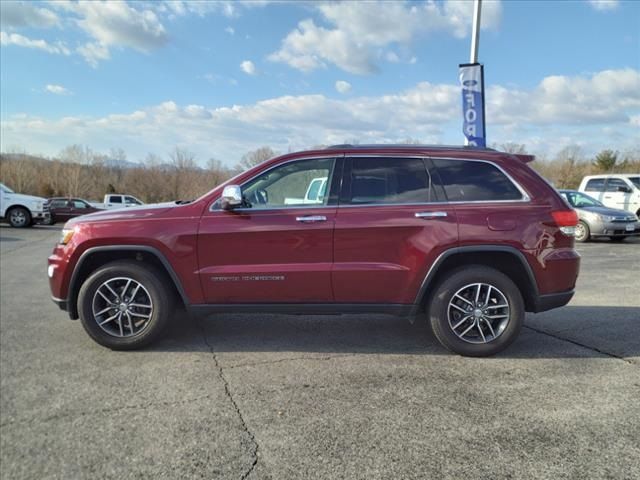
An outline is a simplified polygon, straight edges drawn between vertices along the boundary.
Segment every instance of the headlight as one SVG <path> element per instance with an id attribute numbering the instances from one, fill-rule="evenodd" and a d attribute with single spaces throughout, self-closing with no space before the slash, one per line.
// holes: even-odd
<path id="1" fill-rule="evenodd" d="M 60 244 L 65 245 L 70 241 L 75 231 L 74 229 L 70 229 L 64 228 L 61 233 L 61 236 L 59 242 Z"/>
<path id="2" fill-rule="evenodd" d="M 610 222 L 614 220 L 615 218 L 614 216 L 604 215 L 600 215 L 600 217 L 603 221 L 608 222 Z"/>
<path id="3" fill-rule="evenodd" d="M 43 209 L 43 202 L 37 202 L 36 205 L 36 210 L 38 211 L 42 211 Z"/>

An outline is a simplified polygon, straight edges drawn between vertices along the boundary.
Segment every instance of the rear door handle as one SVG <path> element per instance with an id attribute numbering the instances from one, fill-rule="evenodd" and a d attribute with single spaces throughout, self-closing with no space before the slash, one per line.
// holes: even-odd
<path id="1" fill-rule="evenodd" d="M 327 220 L 326 216 L 316 215 L 309 215 L 311 216 L 306 216 L 296 217 L 296 221 L 304 223 L 306 223 L 323 222 Z"/>
<path id="2" fill-rule="evenodd" d="M 437 211 L 435 212 L 419 212 L 415 213 L 415 217 L 418 218 L 425 219 L 440 218 L 447 217 L 447 212 Z"/>

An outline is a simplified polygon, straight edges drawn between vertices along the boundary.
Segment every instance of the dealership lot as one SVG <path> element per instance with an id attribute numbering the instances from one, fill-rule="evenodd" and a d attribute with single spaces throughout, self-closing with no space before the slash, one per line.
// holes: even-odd
<path id="1" fill-rule="evenodd" d="M 577 294 L 568 307 L 527 317 L 527 325 L 517 342 L 503 354 L 487 359 L 461 358 L 444 351 L 424 325 L 382 315 L 295 317 L 271 315 L 221 315 L 197 322 L 177 313 L 170 333 L 155 347 L 139 352 L 111 352 L 91 342 L 79 323 L 71 321 L 50 302 L 45 261 L 61 231 L 53 226 L 18 231 L 0 226 L 0 398 L 0 477 L 5 478 L 175 478 L 179 476 L 213 478 L 640 478 L 640 238 L 618 244 L 601 241 L 578 246 L 583 258 Z"/>

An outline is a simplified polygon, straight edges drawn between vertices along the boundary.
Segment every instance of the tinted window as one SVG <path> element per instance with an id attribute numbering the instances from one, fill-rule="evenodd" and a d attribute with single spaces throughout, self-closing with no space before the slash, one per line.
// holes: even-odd
<path id="1" fill-rule="evenodd" d="M 114 196 L 110 197 L 110 203 L 122 203 L 122 197 L 120 196 Z"/>
<path id="2" fill-rule="evenodd" d="M 305 197 L 313 183 L 330 178 L 333 170 L 334 158 L 320 159 L 304 160 L 287 163 L 276 167 L 254 178 L 242 186 L 242 191 L 247 207 L 259 209 L 278 208 L 287 206 L 320 205 L 326 205 L 328 197 L 324 195 L 324 190 L 317 192 L 316 196 L 309 195 L 309 199 Z"/>
<path id="3" fill-rule="evenodd" d="M 629 177 L 628 180 L 630 180 L 636 187 L 640 189 L 640 177 Z"/>
<path id="4" fill-rule="evenodd" d="M 351 190 L 348 201 L 352 204 L 389 204 L 420 203 L 431 202 L 430 180 L 422 159 L 414 158 L 396 158 L 378 157 L 376 158 L 353 158 L 351 172 Z"/>
<path id="5" fill-rule="evenodd" d="M 484 162 L 456 160 L 433 160 L 439 174 L 449 201 L 493 201 L 516 200 L 522 199 L 522 194 L 514 184 L 495 166 Z"/>
<path id="6" fill-rule="evenodd" d="M 614 178 L 610 178 L 607 183 L 606 191 L 609 192 L 616 192 L 620 191 L 619 188 L 627 189 L 631 189 L 630 188 L 623 180 Z"/>
<path id="7" fill-rule="evenodd" d="M 605 179 L 590 179 L 587 183 L 586 188 L 585 186 L 585 191 L 595 191 L 599 192 L 604 191 L 604 187 Z"/>
<path id="8" fill-rule="evenodd" d="M 50 206 L 50 208 L 54 209 L 63 208 L 67 207 L 67 202 L 66 200 L 62 200 L 58 199 L 60 200 L 55 200 L 51 201 Z"/>

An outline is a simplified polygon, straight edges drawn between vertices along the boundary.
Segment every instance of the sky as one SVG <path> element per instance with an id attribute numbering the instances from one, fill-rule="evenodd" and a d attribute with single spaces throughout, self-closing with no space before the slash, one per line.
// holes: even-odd
<path id="1" fill-rule="evenodd" d="M 100 152 L 123 148 L 130 161 L 142 161 L 149 152 L 165 158 L 174 147 L 189 149 L 202 166 L 212 157 L 230 166 L 251 150 L 267 145 L 280 152 L 341 143 L 398 143 L 409 139 L 423 143 L 463 144 L 462 111 L 457 64 L 468 62 L 473 1 L 227 2 L 139 1 L 108 1 L 0 2 L 0 149 L 53 156 L 70 144 L 81 144 Z M 606 148 L 623 151 L 640 148 L 640 1 L 484 1 L 478 60 L 485 65 L 487 138 L 488 144 L 523 143 L 530 152 L 550 157 L 566 146 L 578 145 L 587 156 Z"/>

